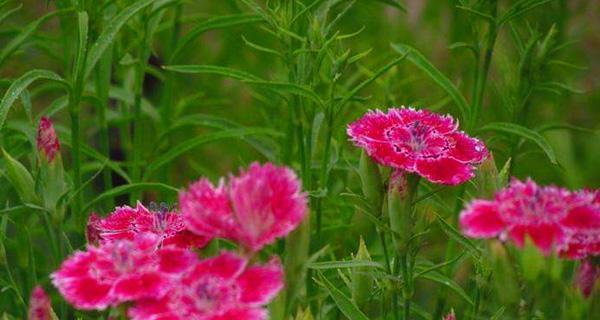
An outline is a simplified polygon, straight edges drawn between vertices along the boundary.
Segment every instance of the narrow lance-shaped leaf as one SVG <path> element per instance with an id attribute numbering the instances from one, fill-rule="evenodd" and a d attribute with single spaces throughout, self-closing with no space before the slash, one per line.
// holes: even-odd
<path id="1" fill-rule="evenodd" d="M 348 298 L 345 294 L 332 284 L 325 276 L 321 276 L 320 280 L 322 284 L 328 292 L 334 301 L 337 306 L 343 314 L 351 320 L 368 320 L 368 317 L 356 306 L 352 300 Z"/>
<path id="2" fill-rule="evenodd" d="M 235 15 L 220 16 L 209 19 L 196 26 L 183 37 L 178 43 L 174 50 L 172 55 L 169 60 L 170 62 L 174 62 L 178 57 L 186 46 L 206 31 L 217 29 L 221 29 L 233 26 L 265 21 L 262 17 L 254 14 L 233 14 Z"/>
<path id="3" fill-rule="evenodd" d="M 249 73 L 231 68 L 212 65 L 171 65 L 162 67 L 166 70 L 182 73 L 199 74 L 212 74 L 219 75 L 227 77 L 238 80 L 249 81 L 262 81 L 262 79 Z"/>
<path id="4" fill-rule="evenodd" d="M 402 44 L 392 44 L 393 49 L 402 54 L 408 54 L 408 60 L 412 62 L 416 66 L 425 73 L 444 90 L 446 91 L 453 100 L 458 108 L 461 115 L 462 120 L 468 123 L 469 118 L 468 116 L 469 106 L 468 102 L 453 83 L 418 51 L 410 46 Z"/>
<path id="5" fill-rule="evenodd" d="M 533 142 L 541 148 L 549 159 L 551 163 L 558 164 L 554 151 L 546 139 L 541 135 L 537 132 L 523 126 L 517 124 L 511 123 L 499 122 L 495 122 L 484 126 L 479 130 L 486 131 L 496 131 L 503 132 L 516 135 L 526 139 Z"/>
<path id="6" fill-rule="evenodd" d="M 129 6 L 124 9 L 118 14 L 107 24 L 95 43 L 90 49 L 87 60 L 84 79 L 90 75 L 96 64 L 102 56 L 104 52 L 113 42 L 117 34 L 130 18 L 131 18 L 142 9 L 155 2 L 155 0 L 140 0 Z"/>
<path id="7" fill-rule="evenodd" d="M 35 192 L 35 184 L 33 178 L 29 172 L 20 162 L 13 158 L 2 148 L 2 154 L 6 164 L 6 176 L 17 192 L 22 201 L 28 203 L 38 203 L 38 198 Z"/>
<path id="8" fill-rule="evenodd" d="M 62 10 L 59 10 L 49 13 L 42 17 L 27 25 L 18 35 L 5 45 L 3 47 L 1 52 L 0 50 L 0 66 L 4 64 L 9 57 L 39 28 L 42 24 L 51 18 L 55 16 L 61 15 L 74 11 L 71 9 L 66 9 Z"/>
<path id="9" fill-rule="evenodd" d="M 0 103 L 0 130 L 2 130 L 7 115 L 10 108 L 28 86 L 35 81 L 39 79 L 45 79 L 58 82 L 68 87 L 68 85 L 60 76 L 53 72 L 48 70 L 39 70 L 35 69 L 28 72 L 13 82 L 6 92 Z"/>

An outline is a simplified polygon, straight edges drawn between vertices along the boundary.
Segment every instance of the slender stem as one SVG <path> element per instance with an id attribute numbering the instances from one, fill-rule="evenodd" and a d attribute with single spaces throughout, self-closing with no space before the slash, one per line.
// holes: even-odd
<path id="1" fill-rule="evenodd" d="M 489 23 L 488 31 L 486 36 L 484 54 L 483 59 L 479 58 L 479 64 L 476 71 L 472 103 L 472 115 L 467 129 L 470 130 L 474 129 L 478 122 L 482 107 L 490 66 L 497 37 L 497 24 L 494 20 Z M 491 10 L 490 16 L 496 18 L 497 14 L 497 0 L 490 0 Z"/>
<path id="2" fill-rule="evenodd" d="M 133 126 L 134 130 L 133 135 L 133 153 L 132 180 L 135 182 L 141 182 L 142 157 L 144 152 L 143 137 L 143 124 L 141 103 L 142 105 L 143 88 L 146 68 L 148 59 L 150 55 L 150 49 L 147 42 L 148 32 L 147 27 L 147 13 L 145 12 L 141 16 L 142 30 L 142 39 L 138 54 L 139 61 L 135 64 L 134 103 L 134 122 Z M 134 201 L 140 198 L 141 194 L 138 192 L 133 192 L 130 201 Z"/>

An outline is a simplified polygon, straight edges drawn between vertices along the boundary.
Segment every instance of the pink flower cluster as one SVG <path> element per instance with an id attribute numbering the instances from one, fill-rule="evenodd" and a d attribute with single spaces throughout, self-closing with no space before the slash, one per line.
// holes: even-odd
<path id="1" fill-rule="evenodd" d="M 545 255 L 553 252 L 564 258 L 582 260 L 581 265 L 577 273 L 576 285 L 580 288 L 584 296 L 590 296 L 596 282 L 600 277 L 600 265 L 595 261 L 600 255 L 600 191 L 571 191 L 553 186 L 542 187 L 529 179 L 524 182 L 514 179 L 508 187 L 498 192 L 493 200 L 473 200 L 460 215 L 460 223 L 465 235 L 476 238 L 489 238 L 498 236 L 502 239 L 510 239 L 521 248 L 528 237 Z"/>
<path id="2" fill-rule="evenodd" d="M 51 275 L 52 281 L 66 300 L 77 308 L 88 310 L 102 310 L 125 303 L 132 306 L 127 314 L 133 319 L 177 320 L 182 319 L 215 320 L 258 320 L 268 318 L 265 307 L 283 287 L 283 269 L 277 257 L 262 265 L 250 263 L 250 258 L 264 246 L 286 235 L 299 225 L 306 212 L 306 195 L 301 192 L 300 182 L 290 169 L 269 164 L 261 165 L 255 163 L 237 177 L 230 177 L 228 185 L 222 180 L 217 188 L 204 178 L 191 185 L 190 189 L 180 195 L 181 214 L 164 209 L 155 212 L 138 203 L 137 208 L 121 207 L 104 219 L 92 214 L 88 226 L 89 245 L 86 251 L 77 251 L 63 263 L 59 270 Z M 214 237 L 225 237 L 238 242 L 246 256 L 224 251 L 215 257 L 200 259 L 192 249 L 204 246 Z"/>
<path id="3" fill-rule="evenodd" d="M 348 126 L 347 133 L 358 147 L 362 148 L 379 164 L 417 174 L 432 182 L 449 185 L 454 185 L 462 183 L 473 177 L 475 166 L 485 160 L 488 155 L 488 151 L 482 142 L 458 130 L 458 123 L 449 115 L 444 116 L 425 110 L 417 110 L 410 108 L 391 108 L 385 113 L 379 110 L 371 111 L 358 120 Z"/>
<path id="4" fill-rule="evenodd" d="M 573 192 L 553 186 L 541 187 L 529 179 L 524 182 L 514 179 L 508 187 L 498 192 L 494 200 L 475 200 L 460 214 L 460 222 L 464 233 L 469 236 L 477 238 L 489 238 L 499 236 L 503 239 L 510 238 L 519 246 L 523 246 L 527 236 L 545 254 L 550 254 L 553 250 L 562 256 L 573 259 L 581 259 L 591 256 L 600 255 L 600 199 L 598 192 L 584 191 Z"/>

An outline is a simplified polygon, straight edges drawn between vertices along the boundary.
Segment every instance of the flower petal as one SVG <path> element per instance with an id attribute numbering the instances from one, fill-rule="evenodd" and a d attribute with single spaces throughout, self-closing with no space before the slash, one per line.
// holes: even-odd
<path id="1" fill-rule="evenodd" d="M 439 158 L 437 159 L 423 159 L 417 161 L 415 171 L 433 183 L 439 183 L 449 185 L 456 185 L 464 182 L 470 179 L 474 176 L 474 169 L 471 165 L 463 163 L 452 158 Z"/>
<path id="2" fill-rule="evenodd" d="M 464 233 L 468 236 L 478 238 L 488 238 L 497 236 L 502 232 L 505 227 L 505 225 L 497 209 L 497 205 L 494 201 L 480 200 L 475 200 L 460 214 L 460 224 Z"/>
<path id="3" fill-rule="evenodd" d="M 274 259 L 264 266 L 253 266 L 249 268 L 242 274 L 238 280 L 241 291 L 240 302 L 254 306 L 258 306 L 266 304 L 272 300 L 284 286 L 283 279 L 283 269 L 278 259 Z"/>
<path id="4" fill-rule="evenodd" d="M 454 146 L 448 151 L 448 155 L 459 161 L 473 164 L 480 163 L 487 158 L 488 152 L 484 144 L 479 140 L 475 138 L 470 137 L 465 134 L 461 132 L 457 132 L 447 136 L 449 139 L 454 142 Z"/>

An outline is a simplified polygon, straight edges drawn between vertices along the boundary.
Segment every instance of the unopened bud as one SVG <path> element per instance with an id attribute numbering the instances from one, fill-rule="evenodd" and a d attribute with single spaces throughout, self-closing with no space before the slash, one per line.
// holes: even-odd
<path id="1" fill-rule="evenodd" d="M 358 267 L 353 269 L 352 278 L 352 298 L 357 306 L 362 310 L 365 311 L 373 284 L 373 278 L 369 275 L 367 267 Z M 369 253 L 364 241 L 361 236 L 359 246 L 356 256 L 354 258 L 355 261 L 372 261 Z"/>
<path id="2" fill-rule="evenodd" d="M 307 307 L 305 311 L 299 309 L 296 315 L 295 320 L 312 320 L 314 319 L 310 310 L 311 309 Z"/>
<path id="3" fill-rule="evenodd" d="M 39 125 L 37 135 L 37 147 L 39 152 L 47 158 L 48 162 L 52 162 L 57 154 L 59 153 L 60 147 L 59 141 L 56 134 L 52 121 L 46 117 L 41 117 Z"/>
<path id="4" fill-rule="evenodd" d="M 92 213 L 89 217 L 86 229 L 86 237 L 88 244 L 97 246 L 101 240 L 100 231 L 98 228 L 98 223 L 100 219 L 98 215 L 94 213 Z"/>
<path id="5" fill-rule="evenodd" d="M 400 170 L 397 170 L 391 173 L 388 189 L 388 211 L 391 229 L 394 233 L 394 239 L 395 249 L 402 253 L 406 251 L 412 234 L 413 224 L 412 218 L 413 204 L 412 202 L 418 182 L 418 176 L 412 175 Z"/>
<path id="6" fill-rule="evenodd" d="M 41 286 L 36 286 L 32 292 L 31 297 L 29 302 L 28 319 L 31 320 L 51 320 L 56 318 L 51 307 L 51 302 L 49 298 Z"/>
<path id="7" fill-rule="evenodd" d="M 590 259 L 582 261 L 582 262 L 577 272 L 575 283 L 576 287 L 580 290 L 584 297 L 588 298 L 592 293 L 594 289 L 595 285 L 597 281 L 600 277 L 600 265 L 595 263 Z"/>
<path id="8" fill-rule="evenodd" d="M 499 173 L 497 168 L 492 154 L 490 154 L 487 158 L 479 167 L 476 178 L 476 183 L 478 191 L 478 196 L 485 198 L 492 198 L 497 190 L 499 189 Z"/>
<path id="9" fill-rule="evenodd" d="M 456 320 L 456 318 L 455 313 L 453 309 L 451 309 L 450 313 L 449 313 L 445 316 L 444 316 L 442 320 Z"/>
<path id="10" fill-rule="evenodd" d="M 380 215 L 382 206 L 384 189 L 380 171 L 378 165 L 363 151 L 361 155 L 359 166 L 359 174 L 361 179 L 363 195 L 375 211 L 374 214 L 378 216 Z"/>

